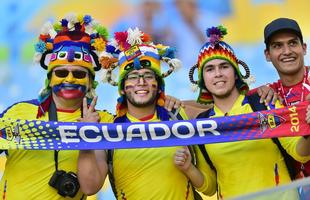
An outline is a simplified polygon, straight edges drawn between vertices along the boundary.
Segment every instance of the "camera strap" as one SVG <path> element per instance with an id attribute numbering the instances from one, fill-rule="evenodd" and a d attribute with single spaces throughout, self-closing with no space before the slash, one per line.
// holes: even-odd
<path id="1" fill-rule="evenodd" d="M 52 100 L 50 105 L 49 108 L 48 114 L 49 120 L 50 121 L 58 121 L 57 112 L 56 106 L 53 100 Z M 58 154 L 59 150 L 54 150 L 54 156 L 55 166 L 55 170 L 58 171 Z"/>
<path id="2" fill-rule="evenodd" d="M 55 150 L 54 153 L 55 169 L 57 172 L 58 170 L 58 156 L 59 150 Z"/>
<path id="3" fill-rule="evenodd" d="M 57 113 L 57 109 L 55 104 L 53 100 L 52 100 L 48 111 L 48 115 L 49 121 L 58 121 Z M 59 150 L 54 150 L 54 155 L 55 169 L 56 173 L 58 170 L 58 160 Z M 72 196 L 68 195 L 71 197 L 77 196 L 76 195 L 78 191 L 80 186 L 78 182 L 77 183 L 77 190 L 76 190 L 74 195 Z M 59 188 L 54 186 L 53 184 L 52 186 L 50 182 L 49 185 L 57 189 L 59 194 L 63 196 L 64 195 L 59 193 Z M 80 200 L 83 200 L 85 195 L 83 194 Z M 83 115 L 82 110 L 81 108 L 81 116 Z M 75 173 L 71 172 L 69 173 L 74 173 L 72 174 L 76 175 Z M 76 181 L 79 181 L 77 179 L 76 177 Z"/>
<path id="4" fill-rule="evenodd" d="M 49 107 L 48 113 L 49 121 L 58 121 L 57 113 L 57 109 L 55 104 L 53 100 L 52 100 Z M 59 150 L 54 150 L 54 154 L 55 168 L 57 172 L 58 170 L 58 156 Z M 81 116 L 83 116 L 83 112 L 81 108 Z"/>

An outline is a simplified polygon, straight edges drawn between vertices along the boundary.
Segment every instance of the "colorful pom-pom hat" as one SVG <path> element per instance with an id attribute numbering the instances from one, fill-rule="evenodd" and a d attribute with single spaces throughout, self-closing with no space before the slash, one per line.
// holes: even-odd
<path id="1" fill-rule="evenodd" d="M 228 33 L 225 27 L 221 26 L 208 28 L 206 32 L 208 40 L 202 47 L 199 52 L 197 64 L 192 67 L 189 71 L 189 78 L 192 84 L 198 86 L 199 90 L 199 95 L 196 101 L 203 104 L 208 104 L 213 103 L 213 99 L 211 95 L 205 86 L 203 78 L 203 68 L 206 63 L 214 59 L 222 59 L 228 61 L 234 68 L 238 77 L 236 81 L 236 86 L 241 94 L 246 94 L 249 89 L 248 84 L 246 84 L 251 82 L 249 81 L 254 81 L 254 77 L 250 77 L 250 72 L 249 68 L 246 63 L 238 59 L 237 58 L 231 46 L 226 43 L 227 42 L 222 41 L 224 36 Z M 197 67 L 198 71 L 198 81 L 195 81 L 193 77 L 194 76 L 194 72 Z M 239 64 L 243 66 L 245 70 L 246 74 L 242 75 L 239 68 Z M 245 80 L 249 78 L 253 80 Z"/>
<path id="2" fill-rule="evenodd" d="M 125 77 L 129 72 L 143 68 L 148 68 L 154 71 L 159 79 L 159 97 L 156 105 L 163 106 L 164 104 L 164 78 L 170 75 L 174 71 L 181 66 L 181 61 L 175 58 L 174 49 L 160 44 L 155 45 L 152 41 L 150 36 L 137 28 L 133 29 L 129 28 L 127 31 L 121 32 L 116 32 L 113 39 L 106 48 L 105 56 L 102 56 L 100 60 L 102 67 L 106 69 L 106 72 L 103 77 L 103 81 L 106 81 L 114 86 L 118 86 L 119 93 L 120 95 L 116 109 L 117 116 L 124 116 L 127 110 L 125 99 L 121 92 L 123 89 L 123 82 Z M 119 72 L 118 81 L 112 80 L 112 71 L 118 67 Z M 161 61 L 167 62 L 169 70 L 161 74 Z"/>
<path id="3" fill-rule="evenodd" d="M 63 19 L 53 25 L 49 22 L 46 22 L 43 26 L 40 33 L 39 40 L 35 45 L 35 50 L 34 61 L 40 63 L 41 67 L 47 70 L 47 76 L 44 87 L 40 92 L 38 100 L 41 105 L 41 116 L 49 106 L 43 105 L 45 101 L 51 97 L 51 89 L 49 85 L 50 81 L 50 74 L 55 67 L 63 65 L 74 65 L 84 67 L 90 72 L 93 82 L 91 90 L 85 95 L 90 99 L 94 97 L 95 93 L 95 89 L 98 83 L 94 80 L 95 76 L 95 71 L 101 70 L 101 65 L 99 61 L 101 53 L 105 51 L 108 38 L 108 30 L 97 22 L 89 15 L 81 15 L 69 14 Z"/>

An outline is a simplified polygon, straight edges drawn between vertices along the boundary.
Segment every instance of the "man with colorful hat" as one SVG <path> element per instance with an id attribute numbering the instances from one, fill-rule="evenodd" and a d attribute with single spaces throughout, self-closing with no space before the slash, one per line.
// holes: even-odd
<path id="1" fill-rule="evenodd" d="M 298 24 L 295 20 L 287 18 L 278 18 L 267 24 L 264 30 L 264 40 L 266 47 L 265 52 L 266 60 L 272 63 L 279 75 L 280 78 L 277 82 L 266 84 L 270 87 L 283 99 L 283 104 L 287 106 L 293 105 L 306 100 L 306 98 L 310 93 L 309 71 L 309 67 L 305 66 L 304 57 L 307 52 L 307 46 L 304 42 L 302 32 Z M 295 165 L 296 171 L 296 178 L 305 177 L 310 176 L 310 162 L 303 164 L 296 161 Z"/>
<path id="2" fill-rule="evenodd" d="M 202 145 L 196 148 L 197 158 L 197 169 L 191 162 L 191 156 L 187 148 L 180 149 L 176 152 L 175 161 L 175 165 L 189 177 L 195 187 L 200 191 L 208 195 L 212 195 L 217 191 L 219 198 L 230 198 L 236 196 L 261 190 L 290 182 L 291 180 L 289 173 L 282 154 L 280 150 L 272 139 L 263 139 L 261 140 L 238 141 L 229 143 L 221 143 Z M 222 38 L 228 33 L 223 26 L 218 26 L 207 29 L 207 35 L 209 39 L 203 46 L 199 52 L 197 64 L 190 71 L 190 78 L 191 82 L 198 85 L 200 92 L 197 101 L 206 104 L 213 103 L 213 107 L 209 110 L 199 114 L 198 118 L 229 116 L 254 112 L 250 102 L 250 97 L 244 95 L 248 92 L 248 86 L 244 79 L 250 77 L 250 72 L 246 64 L 237 58 L 232 48 Z M 307 162 L 310 158 L 309 148 L 310 142 L 302 137 L 291 137 L 289 138 L 279 138 L 278 140 L 284 149 L 297 160 L 301 162 Z M 288 195 L 286 199 L 295 199 L 298 195 L 296 191 L 290 191 L 281 195 Z M 198 68 L 198 81 L 194 81 L 193 76 L 193 71 Z M 245 68 L 246 75 L 244 77 L 240 72 L 239 63 Z M 272 104 L 268 107 L 272 108 Z"/>
<path id="3" fill-rule="evenodd" d="M 164 85 L 164 79 L 180 65 L 180 61 L 174 58 L 174 50 L 166 46 L 152 43 L 151 38 L 140 30 L 136 28 L 121 32 L 116 32 L 105 58 L 101 60 L 102 65 L 107 69 L 106 77 L 108 82 L 118 87 L 120 96 L 118 100 L 115 122 L 119 123 L 130 122 L 140 122 L 145 123 L 149 122 L 164 121 L 172 119 L 187 119 L 184 110 L 181 108 L 173 113 L 169 112 L 163 107 L 165 94 Z M 137 149 L 118 149 L 98 152 L 81 151 L 79 159 L 79 178 L 82 190 L 88 194 L 94 194 L 100 189 L 108 172 L 114 193 L 117 199 L 194 199 L 194 194 L 193 189 L 187 177 L 180 171 L 176 169 L 172 161 L 174 153 L 180 147 L 150 148 L 146 148 Z M 119 77 L 118 82 L 112 80 L 112 72 L 115 68 L 119 68 Z M 170 69 L 165 72 L 161 73 L 161 61 L 166 62 Z"/>
<path id="4" fill-rule="evenodd" d="M 39 42 L 35 45 L 36 51 L 35 60 L 39 62 L 42 67 L 47 70 L 47 76 L 43 90 L 39 93 L 39 98 L 34 100 L 18 102 L 7 109 L 1 114 L 1 117 L 14 119 L 54 121 L 77 121 L 82 115 L 81 109 L 84 96 L 90 101 L 95 97 L 95 89 L 97 84 L 95 80 L 95 72 L 101 68 L 98 57 L 105 50 L 108 34 L 107 30 L 88 15 L 69 15 L 53 26 L 51 23 L 46 23 L 43 28 L 39 38 Z M 86 195 L 82 193 L 77 177 L 77 169 L 78 151 L 52 150 L 8 150 L 5 170 L 0 185 L 0 194 L 3 199 L 62 199 L 66 198 L 75 199 L 86 199 Z M 113 116 L 106 112 L 99 112 L 98 120 L 106 122 L 112 121 Z M 67 182 L 70 187 L 66 187 Z"/>

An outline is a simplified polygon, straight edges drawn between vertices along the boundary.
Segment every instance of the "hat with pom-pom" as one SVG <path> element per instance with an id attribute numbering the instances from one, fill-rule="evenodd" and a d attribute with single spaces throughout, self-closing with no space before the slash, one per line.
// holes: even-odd
<path id="1" fill-rule="evenodd" d="M 101 70 L 101 65 L 98 57 L 101 52 L 105 51 L 108 38 L 108 30 L 97 22 L 89 15 L 81 15 L 69 14 L 63 19 L 53 25 L 49 22 L 45 23 L 41 30 L 39 40 L 35 45 L 35 52 L 34 61 L 39 62 L 42 68 L 47 69 L 47 76 L 44 87 L 39 94 L 39 103 L 43 103 L 51 94 L 51 89 L 49 85 L 50 81 L 50 75 L 54 68 L 58 66 L 71 65 L 78 66 L 86 68 L 90 72 L 92 80 L 92 89 L 85 95 L 91 99 L 95 93 L 94 90 L 98 84 L 94 79 L 95 77 L 95 71 Z"/>
<path id="2" fill-rule="evenodd" d="M 170 75 L 174 71 L 181 66 L 181 61 L 174 58 L 174 50 L 170 47 L 159 44 L 155 45 L 151 40 L 151 37 L 137 28 L 133 29 L 129 28 L 127 31 L 114 33 L 114 37 L 107 47 L 106 55 L 102 57 L 101 64 L 107 71 L 105 79 L 112 85 L 118 86 L 119 94 L 122 96 L 118 99 L 117 112 L 117 116 L 123 116 L 126 112 L 126 105 L 124 101 L 124 97 L 121 92 L 123 89 L 123 82 L 126 75 L 131 71 L 146 68 L 151 69 L 157 75 L 159 82 L 158 84 L 160 92 L 157 104 L 163 107 L 164 103 L 164 78 Z M 169 71 L 162 73 L 161 70 L 161 61 L 166 62 L 169 66 Z M 118 81 L 112 80 L 112 71 L 118 67 L 119 71 Z"/>
<path id="3" fill-rule="evenodd" d="M 56 66 L 63 65 L 75 65 L 85 67 L 90 71 L 93 76 L 95 72 L 101 69 L 97 53 L 104 51 L 107 43 L 108 35 L 108 30 L 104 27 L 94 21 L 92 17 L 88 15 L 80 15 L 78 16 L 71 14 L 57 23 L 53 25 L 49 22 L 44 25 L 39 36 L 39 41 L 35 46 L 36 53 L 35 58 L 40 64 L 49 74 Z M 47 54 L 50 54 L 49 64 L 45 65 L 45 59 Z"/>
<path id="4" fill-rule="evenodd" d="M 236 81 L 236 86 L 240 92 L 240 93 L 245 94 L 249 88 L 245 80 L 250 77 L 250 72 L 248 66 L 242 61 L 237 58 L 231 46 L 226 43 L 222 41 L 224 36 L 228 33 L 225 27 L 221 26 L 208 28 L 206 32 L 208 40 L 199 51 L 197 64 L 192 67 L 189 72 L 189 76 L 191 83 L 198 86 L 200 91 L 199 90 L 199 95 L 197 99 L 197 102 L 205 104 L 213 103 L 212 93 L 211 95 L 205 86 L 203 75 L 203 68 L 206 63 L 212 60 L 216 59 L 220 59 L 228 61 L 234 68 L 238 77 Z M 198 67 L 198 81 L 193 80 L 194 71 Z M 239 63 L 244 67 L 246 74 L 245 76 L 242 75 L 239 68 Z"/>

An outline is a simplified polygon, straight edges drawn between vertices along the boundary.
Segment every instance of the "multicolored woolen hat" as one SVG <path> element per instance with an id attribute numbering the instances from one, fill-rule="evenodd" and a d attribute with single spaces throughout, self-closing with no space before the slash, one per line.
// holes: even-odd
<path id="1" fill-rule="evenodd" d="M 250 72 L 248 66 L 242 61 L 237 58 L 231 46 L 226 43 L 222 41 L 224 36 L 228 33 L 225 27 L 221 26 L 216 27 L 212 27 L 207 29 L 206 33 L 208 37 L 208 40 L 203 46 L 200 50 L 198 57 L 198 63 L 192 67 L 189 72 L 189 76 L 191 83 L 198 86 L 200 90 L 197 102 L 205 104 L 213 103 L 213 99 L 211 94 L 208 91 L 205 85 L 203 78 L 203 68 L 206 63 L 214 59 L 222 59 L 228 61 L 234 68 L 238 77 L 236 81 L 236 85 L 241 94 L 245 94 L 249 89 L 248 85 L 244 80 L 250 77 Z M 198 81 L 194 81 L 193 76 L 195 68 L 198 68 Z M 244 77 L 241 73 L 238 64 L 240 64 L 244 67 L 246 74 Z"/>
<path id="2" fill-rule="evenodd" d="M 95 90 L 94 90 L 98 83 L 94 80 L 95 76 L 95 71 L 101 70 L 101 65 L 98 56 L 100 57 L 101 53 L 105 51 L 108 37 L 108 30 L 97 22 L 89 15 L 78 15 L 70 14 L 60 21 L 54 24 L 54 25 L 50 22 L 45 23 L 41 30 L 38 43 L 35 46 L 35 52 L 34 60 L 40 63 L 41 67 L 47 70 L 47 76 L 44 87 L 39 94 L 39 103 L 43 103 L 51 94 L 51 88 L 49 87 L 50 79 L 50 74 L 55 67 L 63 65 L 74 65 L 86 68 L 92 74 L 93 86 L 90 91 L 85 95 L 91 99 L 95 94 Z"/>
<path id="3" fill-rule="evenodd" d="M 122 116 L 128 111 L 124 97 L 121 92 L 123 89 L 123 82 L 126 75 L 131 71 L 146 68 L 153 70 L 159 79 L 159 86 L 160 94 L 157 103 L 160 107 L 164 105 L 164 78 L 170 75 L 173 71 L 181 66 L 181 62 L 177 59 L 175 59 L 174 53 L 174 49 L 160 44 L 155 45 L 151 40 L 151 37 L 137 28 L 133 29 L 129 28 L 127 31 L 114 33 L 114 37 L 107 47 L 106 56 L 101 58 L 101 65 L 107 70 L 103 77 L 103 81 L 108 81 L 111 85 L 118 86 L 119 93 L 121 96 L 118 101 L 116 112 L 117 116 Z M 118 82 L 112 80 L 112 71 L 117 68 L 118 67 L 119 71 Z M 165 62 L 169 65 L 169 69 L 166 73 L 161 73 L 161 61 Z"/>

